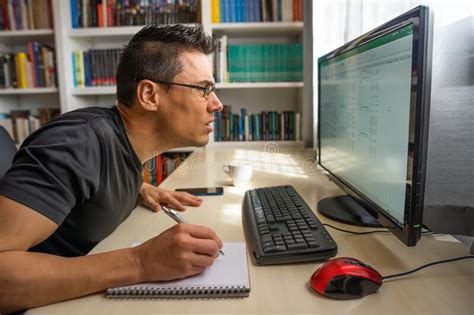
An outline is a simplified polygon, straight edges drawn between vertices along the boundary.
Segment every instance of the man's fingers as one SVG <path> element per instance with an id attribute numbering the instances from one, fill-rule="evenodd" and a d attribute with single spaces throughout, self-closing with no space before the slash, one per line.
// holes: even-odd
<path id="1" fill-rule="evenodd" d="M 180 202 L 173 197 L 171 196 L 167 196 L 165 202 L 169 204 L 172 208 L 177 210 L 180 211 L 185 211 L 186 209 Z"/>
<path id="2" fill-rule="evenodd" d="M 186 192 L 177 192 L 174 196 L 176 199 L 185 204 L 191 206 L 198 206 L 202 203 L 202 199 Z"/>
<path id="3" fill-rule="evenodd" d="M 219 248 L 222 248 L 223 244 L 221 240 L 212 229 L 202 226 L 194 225 L 190 224 L 186 224 L 186 227 L 187 231 L 192 237 L 200 239 L 210 239 L 216 241 L 219 246 Z"/>
<path id="4" fill-rule="evenodd" d="M 213 239 L 194 239 L 194 240 L 191 244 L 193 252 L 197 254 L 207 255 L 208 256 L 212 258 L 216 257 L 219 252 L 220 247 L 218 243 Z"/>
<path id="5" fill-rule="evenodd" d="M 154 199 L 150 197 L 151 198 L 147 198 L 147 202 L 146 200 L 147 205 L 151 210 L 155 212 L 159 212 L 160 210 L 160 204 L 154 200 Z"/>
<path id="6" fill-rule="evenodd" d="M 215 259 L 214 257 L 207 255 L 198 254 L 194 254 L 191 258 L 191 262 L 193 266 L 202 267 L 208 267 L 212 265 L 214 263 Z"/>

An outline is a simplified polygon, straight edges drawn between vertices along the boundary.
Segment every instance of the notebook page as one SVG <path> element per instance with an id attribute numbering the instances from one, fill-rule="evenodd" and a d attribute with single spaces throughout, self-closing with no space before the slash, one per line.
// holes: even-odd
<path id="1" fill-rule="evenodd" d="M 164 282 L 151 282 L 143 283 L 117 288 L 114 289 L 127 289 L 129 290 L 147 288 L 153 289 L 158 288 L 173 288 L 196 287 L 205 287 L 205 288 L 238 286 L 248 288 L 250 287 L 249 281 L 247 259 L 247 255 L 245 243 L 224 243 L 222 250 L 225 255 L 215 260 L 214 264 L 204 270 L 201 274 L 183 279 Z"/>

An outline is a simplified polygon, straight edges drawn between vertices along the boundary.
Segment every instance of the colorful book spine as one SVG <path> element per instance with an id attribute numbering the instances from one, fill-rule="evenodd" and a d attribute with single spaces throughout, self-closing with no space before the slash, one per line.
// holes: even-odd
<path id="1" fill-rule="evenodd" d="M 300 117 L 300 113 L 292 111 L 285 111 L 281 112 L 273 111 L 265 111 L 256 114 L 250 113 L 245 109 L 241 109 L 237 114 L 232 112 L 229 105 L 225 105 L 222 113 L 215 113 L 215 124 L 219 125 L 215 127 L 214 140 L 217 141 L 290 141 L 300 140 L 300 128 L 301 124 Z"/>
<path id="2" fill-rule="evenodd" d="M 218 0 L 211 0 L 211 13 L 212 23 L 220 23 L 220 1 Z"/>
<path id="3" fill-rule="evenodd" d="M 126 26 L 156 24 L 201 23 L 200 12 L 200 1 L 192 0 L 108 0 L 70 0 L 72 28 L 95 27 L 103 27 Z M 221 19 L 219 0 L 212 1 L 211 6 L 211 16 L 218 24 Z"/>
<path id="4" fill-rule="evenodd" d="M 77 51 L 73 52 L 73 62 L 74 68 L 73 77 L 78 87 L 83 86 L 110 86 L 116 84 L 115 73 L 120 59 L 121 49 L 110 49 L 100 50 L 94 49 L 87 51 Z"/>
<path id="5" fill-rule="evenodd" d="M 16 65 L 17 83 L 17 87 L 20 88 L 27 88 L 27 76 L 26 72 L 27 54 L 23 52 L 20 52 L 16 54 Z"/>
<path id="6" fill-rule="evenodd" d="M 219 83 L 225 71 L 226 82 L 298 82 L 303 80 L 303 53 L 302 44 L 233 44 L 225 45 L 221 44 L 228 41 L 223 36 L 219 51 L 219 62 L 215 62 L 218 81 Z M 226 56 L 225 62 L 222 56 Z M 225 48 L 225 47 L 227 47 L 227 54 Z"/>
<path id="7" fill-rule="evenodd" d="M 75 65 L 74 69 L 75 73 L 74 72 L 75 77 L 76 87 L 84 87 L 85 85 L 85 78 L 84 65 L 83 52 L 81 51 L 75 51 L 74 54 L 74 61 L 75 59 L 74 65 Z"/>
<path id="8" fill-rule="evenodd" d="M 211 0 L 211 11 L 212 23 L 245 22 L 297 22 L 303 20 L 302 9 L 302 0 Z"/>
<path id="9" fill-rule="evenodd" d="M 152 158 L 144 164 L 143 172 L 143 176 L 144 182 L 157 186 L 161 184 L 168 176 L 178 168 L 181 164 L 191 153 L 190 151 L 185 151 L 181 152 L 166 152 L 162 154 L 156 156 Z"/>
<path id="10" fill-rule="evenodd" d="M 30 42 L 26 44 L 26 51 L 15 53 L 0 52 L 0 88 L 26 88 L 49 87 L 55 85 L 54 54 L 53 48 L 36 42 Z"/>

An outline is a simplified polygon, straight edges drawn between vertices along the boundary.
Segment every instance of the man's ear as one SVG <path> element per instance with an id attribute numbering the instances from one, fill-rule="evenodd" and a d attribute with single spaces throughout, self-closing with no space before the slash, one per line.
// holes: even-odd
<path id="1" fill-rule="evenodd" d="M 159 91 L 160 87 L 152 81 L 144 79 L 146 80 L 142 80 L 137 84 L 136 93 L 138 104 L 140 106 L 144 109 L 148 111 L 156 111 L 158 108 Z"/>

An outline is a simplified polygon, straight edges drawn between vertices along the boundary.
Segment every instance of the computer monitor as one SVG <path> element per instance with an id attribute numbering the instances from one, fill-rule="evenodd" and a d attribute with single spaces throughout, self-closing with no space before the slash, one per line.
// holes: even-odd
<path id="1" fill-rule="evenodd" d="M 421 236 L 428 134 L 431 69 L 432 16 L 427 6 L 420 6 L 401 15 L 318 59 L 318 163 L 325 171 L 326 175 L 348 194 L 320 200 L 317 207 L 319 212 L 326 216 L 344 223 L 368 226 L 385 226 L 408 246 L 414 246 Z"/>

